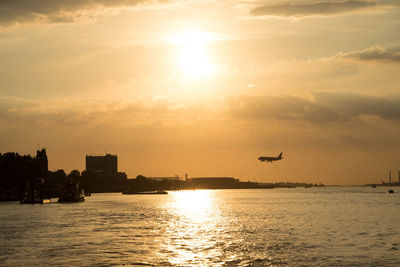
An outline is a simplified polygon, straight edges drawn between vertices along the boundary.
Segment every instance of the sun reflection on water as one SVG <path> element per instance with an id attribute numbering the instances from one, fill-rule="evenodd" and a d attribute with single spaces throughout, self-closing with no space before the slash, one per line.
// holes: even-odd
<path id="1" fill-rule="evenodd" d="M 212 213 L 214 210 L 214 205 L 211 193 L 211 191 L 207 190 L 198 190 L 196 191 L 185 191 L 177 192 L 174 196 L 174 201 L 171 206 L 174 211 L 181 216 L 189 219 L 193 222 L 200 222 L 208 220 L 208 213 Z"/>
<path id="2" fill-rule="evenodd" d="M 221 217 L 215 201 L 214 192 L 209 190 L 198 190 L 194 191 L 189 191 L 173 192 L 173 200 L 169 202 L 167 208 L 171 215 L 171 219 L 166 227 L 166 238 L 163 247 L 163 254 L 168 257 L 169 263 L 175 265 L 204 263 L 208 261 L 211 264 L 215 258 L 219 256 L 220 252 L 218 246 L 218 234 L 220 230 Z"/>

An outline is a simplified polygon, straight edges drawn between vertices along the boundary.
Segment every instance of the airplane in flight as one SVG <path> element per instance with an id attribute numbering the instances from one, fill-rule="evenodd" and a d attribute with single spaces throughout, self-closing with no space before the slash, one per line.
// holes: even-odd
<path id="1" fill-rule="evenodd" d="M 278 155 L 280 156 L 274 157 L 259 157 L 258 160 L 263 161 L 267 162 L 265 163 L 276 161 L 283 159 L 282 156 L 282 152 Z"/>

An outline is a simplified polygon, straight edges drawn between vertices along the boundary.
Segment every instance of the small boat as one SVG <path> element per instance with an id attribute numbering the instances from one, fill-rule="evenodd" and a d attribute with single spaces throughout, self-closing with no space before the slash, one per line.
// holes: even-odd
<path id="1" fill-rule="evenodd" d="M 62 203 L 69 202 L 82 202 L 85 200 L 84 195 L 83 189 L 80 187 L 79 183 L 71 182 L 66 182 L 68 183 L 64 183 L 60 197 L 58 201 L 58 202 Z"/>
<path id="2" fill-rule="evenodd" d="M 35 192 L 31 195 L 29 194 L 25 194 L 23 198 L 20 200 L 20 204 L 47 204 L 51 202 L 50 198 L 45 198 L 41 196 Z"/>
<path id="3" fill-rule="evenodd" d="M 162 194 L 168 194 L 168 192 L 160 190 L 158 191 L 140 191 L 142 192 L 134 191 L 123 191 L 122 194 L 143 194 L 147 195 Z"/>
<path id="4" fill-rule="evenodd" d="M 42 186 L 43 182 L 44 184 L 44 179 L 38 178 L 28 180 L 22 197 L 20 200 L 20 204 L 45 204 L 50 203 L 50 197 L 48 197 L 43 193 Z"/>
<path id="5" fill-rule="evenodd" d="M 393 189 L 389 189 L 388 192 L 390 194 L 394 193 L 394 190 Z"/>

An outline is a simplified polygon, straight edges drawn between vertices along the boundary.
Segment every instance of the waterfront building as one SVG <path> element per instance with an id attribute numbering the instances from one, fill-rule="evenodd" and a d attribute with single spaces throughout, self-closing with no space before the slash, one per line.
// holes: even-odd
<path id="1" fill-rule="evenodd" d="M 168 177 L 146 177 L 147 179 L 155 181 L 178 181 L 182 179 L 178 176 L 180 175 L 174 175 L 176 176 Z"/>
<path id="2" fill-rule="evenodd" d="M 104 174 L 102 175 L 116 173 L 118 170 L 118 159 L 117 155 L 106 154 L 105 156 L 96 156 L 86 155 L 86 171 L 91 172 L 98 174 Z"/>
<path id="3" fill-rule="evenodd" d="M 40 150 L 37 150 L 36 158 L 34 158 L 36 172 L 35 175 L 36 177 L 34 178 L 47 178 L 48 170 L 48 160 L 45 148 Z"/>
<path id="4" fill-rule="evenodd" d="M 94 173 L 97 177 L 115 179 L 122 179 L 122 180 L 126 179 L 126 174 L 123 172 L 118 172 L 118 155 L 107 154 L 103 156 L 98 156 L 86 155 L 86 171 L 90 173 Z"/>
<path id="5" fill-rule="evenodd" d="M 229 188 L 234 187 L 239 183 L 239 179 L 236 179 L 232 177 L 194 177 L 192 178 L 188 178 L 187 181 L 193 186 L 200 188 Z"/>

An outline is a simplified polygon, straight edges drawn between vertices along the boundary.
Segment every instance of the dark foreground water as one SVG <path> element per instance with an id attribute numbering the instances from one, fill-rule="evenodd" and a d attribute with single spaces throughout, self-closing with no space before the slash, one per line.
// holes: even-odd
<path id="1" fill-rule="evenodd" d="M 400 266 L 400 193 L 386 194 L 387 188 L 353 187 L 349 188 L 234 190 L 206 190 L 171 192 L 167 195 L 142 195 L 94 194 L 84 202 L 70 204 L 20 205 L 16 203 L 0 203 L 0 266 L 41 266 L 46 265 L 69 266 L 151 265 L 166 266 L 170 265 L 253 266 L 275 265 L 336 266 L 353 265 Z"/>

